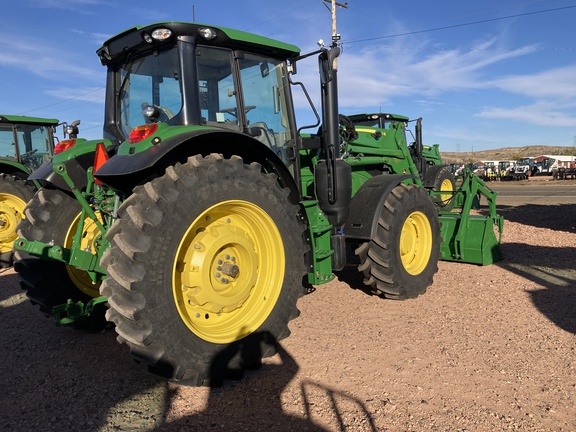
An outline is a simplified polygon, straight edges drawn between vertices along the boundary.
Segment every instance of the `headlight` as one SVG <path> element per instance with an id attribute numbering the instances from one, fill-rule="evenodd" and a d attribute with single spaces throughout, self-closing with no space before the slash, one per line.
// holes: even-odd
<path id="1" fill-rule="evenodd" d="M 215 30 L 211 28 L 207 28 L 205 27 L 203 28 L 199 28 L 198 30 L 198 34 L 203 38 L 207 40 L 211 40 L 215 38 L 216 38 L 217 34 Z"/>
<path id="2" fill-rule="evenodd" d="M 155 40 L 160 41 L 164 41 L 170 38 L 173 32 L 169 29 L 163 28 L 157 28 L 159 29 L 155 29 L 151 34 L 151 37 Z"/>

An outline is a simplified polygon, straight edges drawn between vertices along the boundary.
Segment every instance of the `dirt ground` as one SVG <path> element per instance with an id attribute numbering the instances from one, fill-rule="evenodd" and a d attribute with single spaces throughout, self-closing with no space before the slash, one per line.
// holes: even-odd
<path id="1" fill-rule="evenodd" d="M 357 273 L 351 269 L 340 273 L 337 280 L 319 287 L 299 301 L 301 316 L 291 323 L 292 336 L 281 343 L 279 355 L 266 360 L 260 370 L 246 372 L 243 378 L 214 389 L 178 387 L 155 378 L 131 360 L 126 348 L 117 344 L 113 330 L 95 334 L 55 327 L 27 301 L 12 270 L 0 274 L 0 430 L 11 431 L 262 431 L 271 429 L 282 431 L 575 431 L 576 423 L 576 198 L 561 194 L 571 186 L 548 183 L 550 193 L 520 204 L 499 200 L 499 208 L 506 220 L 503 246 L 505 260 L 488 267 L 442 262 L 428 293 L 416 299 L 402 302 L 386 300 L 365 293 Z"/>

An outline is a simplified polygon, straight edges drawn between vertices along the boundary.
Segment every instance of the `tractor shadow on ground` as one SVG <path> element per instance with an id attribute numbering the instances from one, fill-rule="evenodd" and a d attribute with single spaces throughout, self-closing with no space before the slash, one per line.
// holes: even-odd
<path id="1" fill-rule="evenodd" d="M 576 204 L 541 205 L 539 204 L 526 204 L 518 206 L 497 206 L 498 213 L 504 216 L 505 220 L 539 228 L 545 228 L 565 232 L 576 233 Z M 487 210 L 482 213 L 488 215 Z"/>
<path id="2" fill-rule="evenodd" d="M 494 264 L 544 287 L 537 291 L 530 291 L 529 293 L 534 304 L 538 310 L 559 327 L 568 332 L 576 334 L 576 268 L 575 264 L 576 247 L 560 248 L 537 246 L 521 243 L 505 243 L 501 245 L 505 259 Z"/>
<path id="3" fill-rule="evenodd" d="M 179 390 L 173 385 L 147 372 L 145 367 L 134 363 L 125 345 L 117 344 L 115 331 L 88 332 L 66 327 L 58 328 L 31 303 L 20 289 L 17 274 L 2 272 L 0 276 L 0 320 L 2 327 L 0 342 L 0 413 L 2 430 L 17 430 L 22 432 L 76 430 L 105 432 L 116 430 L 176 431 L 189 430 L 209 430 L 216 427 L 231 430 L 325 431 L 326 429 L 305 418 L 293 416 L 283 411 L 280 395 L 300 369 L 291 355 L 278 344 L 278 351 L 281 364 L 264 363 L 258 371 L 236 372 L 236 380 L 227 379 L 220 387 L 211 388 L 205 410 L 166 424 L 167 415 Z M 224 349 L 213 361 L 220 375 L 222 363 L 236 354 Z M 325 390 L 332 395 L 338 395 L 339 391 Z M 316 388 L 325 388 L 320 384 L 316 384 Z"/>
<path id="4" fill-rule="evenodd" d="M 0 274 L 0 321 L 2 325 L 0 341 L 0 415 L 2 419 L 0 429 L 26 432 L 39 430 L 46 431 L 79 430 L 90 431 L 113 430 L 151 430 L 163 421 L 171 396 L 167 383 L 147 373 L 145 369 L 132 361 L 127 349 L 116 342 L 115 331 L 87 332 L 67 327 L 59 328 L 39 311 L 37 306 L 31 304 L 19 287 L 17 274 Z M 105 429 L 111 423 L 118 428 Z M 143 403 L 141 395 L 145 395 Z"/>
<path id="5" fill-rule="evenodd" d="M 542 246 L 523 243 L 521 238 L 516 242 L 504 242 L 501 246 L 505 259 L 495 264 L 544 287 L 544 289 L 529 292 L 534 304 L 540 312 L 562 329 L 576 335 L 576 267 L 574 263 L 576 255 L 576 244 L 572 247 L 564 247 Z M 560 236 L 564 233 L 576 233 L 576 204 L 545 205 L 533 204 L 525 204 L 519 206 L 498 208 L 499 213 L 505 217 L 504 232 L 506 232 L 506 222 L 513 222 L 528 226 L 558 231 L 549 233 L 551 239 L 539 239 L 539 244 L 554 243 L 552 236 L 556 235 Z"/>
<path id="6" fill-rule="evenodd" d="M 366 432 L 377 432 L 372 415 L 363 402 L 354 396 L 309 379 L 297 380 L 296 376 L 300 368 L 297 361 L 277 342 L 277 354 L 274 358 L 274 363 L 265 362 L 258 371 L 249 370 L 236 375 L 236 379 L 243 378 L 239 381 L 225 381 L 219 386 L 210 388 L 206 407 L 203 411 L 161 425 L 155 430 L 159 432 L 209 430 L 254 430 L 259 431 L 270 430 L 292 432 L 308 431 L 313 432 L 326 432 L 328 429 L 314 422 L 314 417 L 329 418 L 336 430 L 343 432 L 348 431 L 347 418 L 343 410 L 356 412 L 355 418 L 363 418 Z M 302 416 L 297 417 L 284 411 L 281 396 L 294 379 L 299 385 L 300 394 L 298 398 L 284 403 L 296 407 Z M 221 366 L 234 358 L 236 353 L 232 350 L 224 349 L 213 359 L 213 370 L 218 371 L 212 382 L 219 382 Z M 265 340 L 270 340 L 270 335 L 263 333 L 258 336 Z M 241 346 L 238 351 L 243 351 Z"/>
<path id="7" fill-rule="evenodd" d="M 257 371 L 251 370 L 236 374 L 235 380 L 228 379 L 222 383 L 219 375 L 210 379 L 218 385 L 210 388 L 206 407 L 202 412 L 182 417 L 174 421 L 163 424 L 154 430 L 158 432 L 209 430 L 215 429 L 222 430 L 261 430 L 325 432 L 324 428 L 307 419 L 293 416 L 283 410 L 280 396 L 289 383 L 294 379 L 300 368 L 294 359 L 281 345 L 277 344 L 278 354 L 276 358 L 281 360 L 281 364 L 263 364 Z M 224 350 L 213 359 L 213 370 L 221 371 L 220 365 L 233 358 L 236 353 L 229 350 Z"/>

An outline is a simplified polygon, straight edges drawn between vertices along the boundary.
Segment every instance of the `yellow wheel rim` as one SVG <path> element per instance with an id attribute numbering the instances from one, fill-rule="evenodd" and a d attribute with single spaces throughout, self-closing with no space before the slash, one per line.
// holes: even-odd
<path id="1" fill-rule="evenodd" d="M 440 191 L 443 192 L 447 192 L 449 193 L 442 194 L 440 195 L 442 202 L 442 203 L 447 204 L 452 197 L 454 191 L 452 182 L 448 179 L 444 179 L 440 186 Z"/>
<path id="2" fill-rule="evenodd" d="M 402 263 L 406 271 L 412 275 L 418 275 L 425 269 L 430 259 L 432 248 L 432 232 L 430 223 L 426 215 L 419 210 L 410 214 L 404 223 L 400 238 L 400 251 Z"/>
<path id="3" fill-rule="evenodd" d="M 19 221 L 24 218 L 24 210 L 26 203 L 17 196 L 5 193 L 0 193 L 0 253 L 11 252 L 14 240 L 17 238 L 16 227 Z"/>
<path id="4" fill-rule="evenodd" d="M 177 309 L 183 321 L 193 333 L 204 340 L 214 343 L 226 344 L 242 338 L 257 330 L 271 313 L 281 292 L 285 269 L 285 259 L 282 238 L 274 222 L 265 211 L 250 202 L 236 200 L 222 202 L 209 208 L 193 221 L 178 246 L 173 268 L 173 293 Z"/>
<path id="5" fill-rule="evenodd" d="M 99 292 L 100 282 L 94 283 L 86 271 L 66 264 L 67 272 L 76 287 L 89 296 L 94 298 L 99 296 Z M 101 233 L 94 221 L 88 217 L 85 217 L 84 228 L 81 240 L 81 249 L 96 254 L 95 243 L 101 239 Z M 64 243 L 64 247 L 71 248 L 73 244 L 73 240 L 79 224 L 81 212 L 74 220 L 67 232 Z M 102 221 L 99 212 L 95 212 L 101 223 Z"/>

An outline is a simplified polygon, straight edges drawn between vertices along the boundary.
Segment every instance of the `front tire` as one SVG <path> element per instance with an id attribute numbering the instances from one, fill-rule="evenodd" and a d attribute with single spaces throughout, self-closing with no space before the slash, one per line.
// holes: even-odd
<path id="1" fill-rule="evenodd" d="M 12 249 L 14 240 L 17 238 L 17 225 L 24 217 L 24 210 L 27 204 L 33 197 L 36 189 L 22 180 L 12 175 L 0 174 L 0 268 L 5 268 L 9 267 L 13 264 L 14 256 Z"/>
<path id="2" fill-rule="evenodd" d="M 454 205 L 454 192 L 456 189 L 456 183 L 454 175 L 446 166 L 436 172 L 433 182 L 433 190 L 439 192 L 444 192 L 434 198 L 434 202 L 439 208 L 445 211 L 450 211 Z"/>
<path id="3" fill-rule="evenodd" d="M 436 210 L 427 193 L 419 186 L 399 184 L 386 199 L 379 216 L 377 234 L 373 240 L 364 243 L 355 251 L 361 260 L 358 269 L 364 276 L 364 284 L 370 287 L 374 293 L 390 299 L 402 300 L 416 297 L 426 292 L 427 287 L 432 284 L 434 275 L 438 269 L 437 265 L 440 255 L 440 228 Z"/>
<path id="4" fill-rule="evenodd" d="M 185 163 L 168 168 L 165 175 L 137 188 L 119 209 L 119 218 L 107 235 L 112 245 L 101 261 L 109 276 L 102 285 L 102 293 L 107 296 L 110 306 L 107 318 L 115 323 L 119 342 L 127 343 L 135 360 L 147 365 L 151 372 L 186 385 L 218 385 L 226 378 L 245 369 L 259 367 L 262 358 L 276 353 L 275 342 L 289 336 L 288 322 L 299 314 L 296 301 L 304 292 L 302 281 L 305 274 L 303 236 L 304 227 L 297 217 L 298 207 L 289 202 L 287 192 L 279 187 L 273 175 L 263 175 L 259 164 L 245 165 L 238 156 L 225 161 L 219 154 L 206 157 L 194 156 Z"/>
<path id="5" fill-rule="evenodd" d="M 66 303 L 69 298 L 74 302 L 81 301 L 85 303 L 91 299 L 99 296 L 99 283 L 93 283 L 86 272 L 58 261 L 46 260 L 28 254 L 17 250 L 14 268 L 19 275 L 21 288 L 25 290 L 32 303 L 39 305 L 41 311 L 51 317 L 53 307 Z M 36 240 L 45 243 L 70 247 L 81 213 L 81 207 L 77 200 L 59 189 L 41 188 L 25 209 L 26 218 L 18 224 L 18 236 L 30 241 Z M 85 226 L 82 244 L 83 249 L 92 249 L 100 236 L 98 228 L 88 219 Z M 100 327 L 105 324 L 103 311 L 98 308 L 85 323 L 87 328 Z"/>

